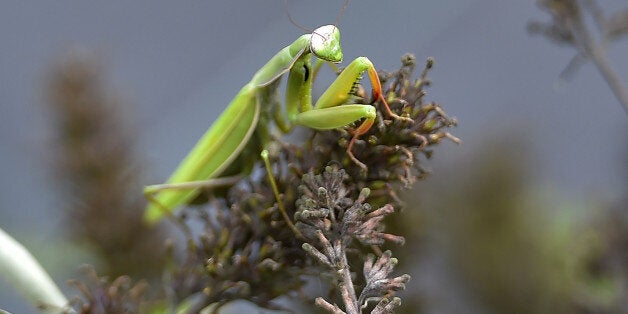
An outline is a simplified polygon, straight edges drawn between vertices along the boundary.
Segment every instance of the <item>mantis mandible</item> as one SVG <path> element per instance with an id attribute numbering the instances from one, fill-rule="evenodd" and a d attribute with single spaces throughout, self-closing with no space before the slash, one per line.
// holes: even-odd
<path id="1" fill-rule="evenodd" d="M 148 223 L 154 223 L 165 215 L 170 215 L 177 207 L 191 202 L 199 193 L 200 188 L 232 184 L 240 177 L 225 177 L 225 170 L 241 155 L 249 143 L 254 139 L 264 145 L 266 140 L 259 133 L 266 132 L 271 118 L 282 132 L 288 133 L 295 124 L 319 130 L 341 128 L 356 122 L 362 121 L 352 132 L 352 137 L 347 147 L 346 152 L 351 160 L 362 168 L 367 169 L 352 153 L 353 145 L 360 135 L 366 133 L 373 124 L 376 116 L 376 110 L 372 105 L 358 104 L 351 104 L 355 89 L 362 77 L 363 72 L 367 72 L 372 86 L 374 99 L 379 99 L 390 116 L 397 119 L 412 121 L 410 118 L 398 116 L 391 111 L 382 94 L 382 89 L 378 75 L 372 62 L 367 57 L 358 57 L 347 66 L 316 102 L 313 107 L 311 96 L 313 75 L 311 55 L 317 58 L 317 67 L 324 62 L 339 63 L 343 60 L 339 29 L 334 25 L 325 25 L 316 29 L 310 34 L 303 34 L 291 44 L 281 50 L 256 72 L 251 80 L 240 91 L 180 164 L 165 184 L 145 186 L 144 193 L 149 202 L 144 217 Z M 288 72 L 287 85 L 285 95 L 285 113 L 279 108 L 261 108 L 265 106 L 280 106 L 277 102 L 268 104 L 262 102 L 262 98 L 277 90 L 280 78 Z M 259 150 L 254 157 L 259 158 Z"/>

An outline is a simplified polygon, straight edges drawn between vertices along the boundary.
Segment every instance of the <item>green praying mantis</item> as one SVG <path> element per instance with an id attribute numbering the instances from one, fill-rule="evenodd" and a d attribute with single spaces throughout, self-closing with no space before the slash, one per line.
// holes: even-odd
<path id="1" fill-rule="evenodd" d="M 321 130 L 335 129 L 358 123 L 357 127 L 352 130 L 352 137 L 348 144 L 346 151 L 349 158 L 362 168 L 367 169 L 353 154 L 352 150 L 356 140 L 370 129 L 376 119 L 376 110 L 372 105 L 351 103 L 363 73 L 367 71 L 372 87 L 374 100 L 380 99 L 388 115 L 394 118 L 412 122 L 410 118 L 399 116 L 391 111 L 382 94 L 382 89 L 376 69 L 367 57 L 358 57 L 350 63 L 312 106 L 312 82 L 316 71 L 325 61 L 332 64 L 341 63 L 343 56 L 340 41 L 340 33 L 336 25 L 325 25 L 299 37 L 290 45 L 282 49 L 254 74 L 252 79 L 239 92 L 165 183 L 145 187 L 144 194 L 149 201 L 144 218 L 147 223 L 154 223 L 166 215 L 171 215 L 176 208 L 190 202 L 200 193 L 200 189 L 222 185 L 234 184 L 240 177 L 226 175 L 227 170 L 239 156 L 249 152 L 252 141 L 263 147 L 268 140 L 265 134 L 269 127 L 268 123 L 272 120 L 283 133 L 288 133 L 296 125 Z M 281 77 L 288 74 L 285 96 L 285 114 L 281 108 L 262 108 L 267 106 L 282 107 L 278 102 L 264 103 L 264 97 L 276 91 Z M 315 68 L 312 67 L 312 55 L 317 58 Z M 255 153 L 255 158 L 259 158 L 260 150 Z"/>

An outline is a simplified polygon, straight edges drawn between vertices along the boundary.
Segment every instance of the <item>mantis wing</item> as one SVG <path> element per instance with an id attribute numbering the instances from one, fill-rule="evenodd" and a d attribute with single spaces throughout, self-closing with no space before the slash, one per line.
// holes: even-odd
<path id="1" fill-rule="evenodd" d="M 226 109 L 218 118 L 212 126 L 199 140 L 196 145 L 180 164 L 177 169 L 165 184 L 172 184 L 206 180 L 218 177 L 238 156 L 249 140 L 258 123 L 261 105 L 256 94 L 257 88 L 251 84 L 246 84 Z M 162 217 L 165 210 L 169 211 L 192 200 L 199 193 L 198 189 L 191 189 L 181 190 L 173 189 L 171 190 L 163 190 L 157 193 L 145 212 L 145 220 L 150 223 L 154 223 Z"/>

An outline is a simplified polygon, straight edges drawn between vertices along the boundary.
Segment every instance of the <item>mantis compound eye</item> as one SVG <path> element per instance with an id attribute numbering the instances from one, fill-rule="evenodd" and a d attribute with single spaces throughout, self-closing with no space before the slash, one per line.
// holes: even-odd
<path id="1" fill-rule="evenodd" d="M 317 57 L 326 61 L 337 63 L 341 62 L 343 57 L 340 41 L 340 33 L 338 29 L 335 25 L 326 25 L 313 30 L 311 38 L 311 50 L 315 55 Z"/>

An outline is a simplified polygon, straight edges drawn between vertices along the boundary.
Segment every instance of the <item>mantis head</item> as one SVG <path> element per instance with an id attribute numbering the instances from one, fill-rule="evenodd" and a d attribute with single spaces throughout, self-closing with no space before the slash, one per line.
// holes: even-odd
<path id="1" fill-rule="evenodd" d="M 340 33 L 338 29 L 335 25 L 326 25 L 313 30 L 311 38 L 311 51 L 316 57 L 326 61 L 337 63 L 341 62 L 343 58 L 343 55 L 340 43 Z"/>

